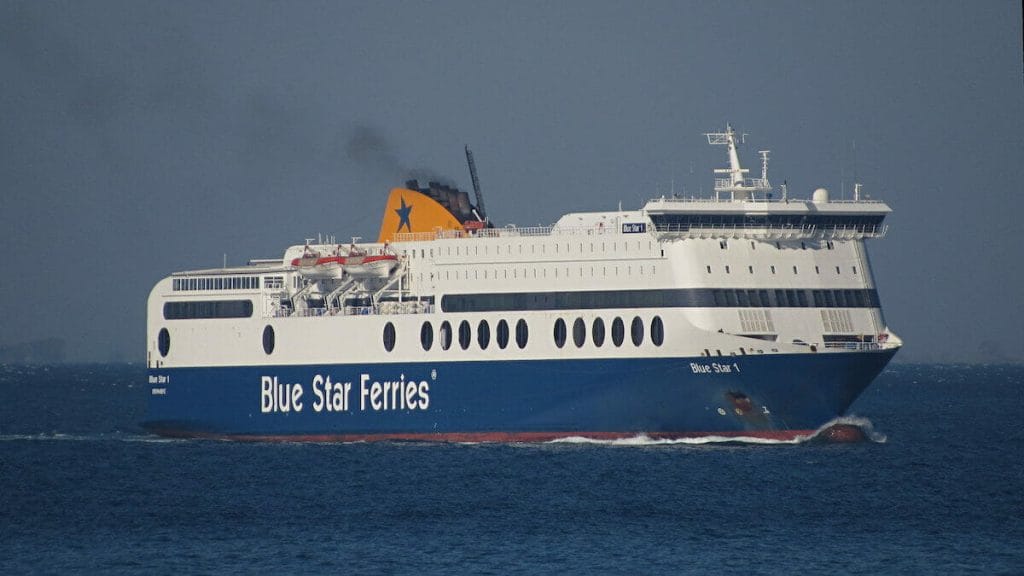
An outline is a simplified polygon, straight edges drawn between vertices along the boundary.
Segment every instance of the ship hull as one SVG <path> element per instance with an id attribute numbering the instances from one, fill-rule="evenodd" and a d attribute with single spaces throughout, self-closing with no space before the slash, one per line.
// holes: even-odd
<path id="1" fill-rule="evenodd" d="M 644 435 L 654 438 L 717 436 L 790 439 L 806 435 L 843 414 L 890 360 L 896 349 L 858 352 L 754 355 L 713 357 L 495 361 L 164 368 L 149 370 L 150 404 L 145 429 L 164 436 L 301 441 L 423 440 L 434 441 L 541 441 L 574 436 L 603 439 Z"/>

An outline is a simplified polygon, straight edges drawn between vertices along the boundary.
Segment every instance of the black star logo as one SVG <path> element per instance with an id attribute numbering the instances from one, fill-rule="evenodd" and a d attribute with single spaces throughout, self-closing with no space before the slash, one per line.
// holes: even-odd
<path id="1" fill-rule="evenodd" d="M 411 231 L 410 214 L 413 207 L 411 204 L 407 206 L 403 196 L 401 202 L 401 208 L 395 210 L 400 219 L 398 230 L 395 232 L 400 232 L 404 225 L 410 233 Z"/>

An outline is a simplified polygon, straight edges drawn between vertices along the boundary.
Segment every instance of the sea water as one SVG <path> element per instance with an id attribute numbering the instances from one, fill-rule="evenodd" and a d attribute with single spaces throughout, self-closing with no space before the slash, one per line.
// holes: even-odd
<path id="1" fill-rule="evenodd" d="M 148 391 L 143 367 L 127 365 L 0 366 L 0 573 L 177 574 L 454 574 L 681 574 L 783 574 L 1024 573 L 1024 366 L 896 365 L 890 366 L 852 407 L 853 421 L 869 429 L 870 440 L 859 444 L 723 442 L 714 438 L 674 442 L 636 438 L 609 443 L 575 439 L 533 444 L 447 444 L 411 443 L 293 444 L 160 439 L 140 431 Z"/>

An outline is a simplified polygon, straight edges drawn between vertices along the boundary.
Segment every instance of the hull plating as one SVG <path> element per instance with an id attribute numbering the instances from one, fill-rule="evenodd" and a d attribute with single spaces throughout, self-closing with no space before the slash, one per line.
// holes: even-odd
<path id="1" fill-rule="evenodd" d="M 347 364 L 253 367 L 150 369 L 150 407 L 145 427 L 156 433 L 171 436 L 274 440 L 344 441 L 365 440 L 539 441 L 568 436 L 615 438 L 640 434 L 667 438 L 714 435 L 787 439 L 806 434 L 842 414 L 890 360 L 895 350 L 852 353 L 739 356 L 660 359 L 655 358 L 392 364 Z"/>

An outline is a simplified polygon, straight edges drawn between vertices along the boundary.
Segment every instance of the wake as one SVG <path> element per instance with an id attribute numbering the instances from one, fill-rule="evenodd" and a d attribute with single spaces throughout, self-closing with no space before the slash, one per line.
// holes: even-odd
<path id="1" fill-rule="evenodd" d="M 843 416 L 832 420 L 823 425 L 811 434 L 805 436 L 801 435 L 791 439 L 778 439 L 753 436 L 733 436 L 713 435 L 678 438 L 652 438 L 645 434 L 620 439 L 596 439 L 579 436 L 569 436 L 549 441 L 545 444 L 566 444 L 646 447 L 655 446 L 690 445 L 696 446 L 707 445 L 789 445 L 833 443 L 849 443 L 864 442 L 880 444 L 887 441 L 887 436 L 875 430 L 872 422 L 866 418 L 854 416 Z"/>

